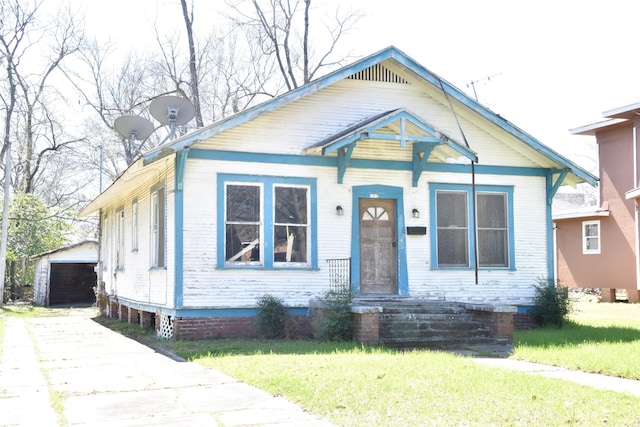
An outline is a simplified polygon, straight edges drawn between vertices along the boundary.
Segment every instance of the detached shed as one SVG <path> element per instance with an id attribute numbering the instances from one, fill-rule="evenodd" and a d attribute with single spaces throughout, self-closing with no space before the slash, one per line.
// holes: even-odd
<path id="1" fill-rule="evenodd" d="M 38 255 L 32 258 L 35 262 L 34 275 L 34 303 L 47 306 L 58 304 L 85 303 L 92 303 L 96 300 L 93 288 L 97 284 L 95 268 L 98 262 L 98 243 L 94 241 L 86 241 Z"/>

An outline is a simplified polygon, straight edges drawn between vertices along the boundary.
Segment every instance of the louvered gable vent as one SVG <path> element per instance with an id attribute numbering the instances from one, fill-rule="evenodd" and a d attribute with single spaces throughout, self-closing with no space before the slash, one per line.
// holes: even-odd
<path id="1" fill-rule="evenodd" d="M 392 83 L 409 84 L 406 80 L 389 70 L 380 64 L 377 64 L 370 67 L 352 75 L 348 77 L 349 79 Z"/>

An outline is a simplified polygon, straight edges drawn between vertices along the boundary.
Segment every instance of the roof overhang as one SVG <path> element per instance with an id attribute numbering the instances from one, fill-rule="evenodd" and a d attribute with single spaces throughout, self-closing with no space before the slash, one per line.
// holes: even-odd
<path id="1" fill-rule="evenodd" d="M 595 136 L 597 131 L 614 126 L 618 124 L 626 122 L 628 120 L 621 118 L 614 118 L 586 125 L 576 128 L 570 129 L 569 132 L 573 135 L 584 135 Z"/>
<path id="2" fill-rule="evenodd" d="M 629 119 L 637 115 L 640 110 L 640 101 L 635 103 L 631 104 L 625 106 L 619 107 L 603 112 L 603 117 L 612 118 L 616 118 Z"/>
<path id="3" fill-rule="evenodd" d="M 398 142 L 400 149 L 412 143 L 413 156 L 413 185 L 416 186 L 421 173 L 428 169 L 428 163 L 443 162 L 447 159 L 464 157 L 473 163 L 478 161 L 477 154 L 422 119 L 404 109 L 396 109 L 377 114 L 359 122 L 310 146 L 304 151 L 308 154 L 325 155 L 336 153 L 338 160 L 338 183 L 342 183 L 345 172 L 352 154 L 358 143 L 362 141 L 389 141 Z"/>
<path id="4" fill-rule="evenodd" d="M 121 175 L 117 177 L 111 185 L 83 208 L 81 210 L 78 215 L 80 217 L 94 216 L 98 214 L 100 210 L 107 201 L 113 197 L 117 198 L 119 194 L 123 194 L 125 191 L 140 185 L 142 181 L 157 182 L 159 176 L 163 176 L 166 174 L 167 166 L 165 162 L 155 162 L 152 164 L 145 164 L 143 158 L 140 157 L 130 165 Z M 167 161 L 174 162 L 175 154 L 170 157 L 165 156 Z"/>
<path id="5" fill-rule="evenodd" d="M 604 217 L 608 217 L 610 214 L 610 210 L 601 208 L 594 209 L 593 207 L 589 209 L 565 212 L 553 215 L 552 219 L 555 221 L 560 220 L 578 219 L 583 218 Z"/>
<path id="6" fill-rule="evenodd" d="M 639 199 L 640 197 L 640 187 L 638 187 L 636 188 L 626 192 L 625 195 L 625 197 L 627 200 L 632 199 Z"/>

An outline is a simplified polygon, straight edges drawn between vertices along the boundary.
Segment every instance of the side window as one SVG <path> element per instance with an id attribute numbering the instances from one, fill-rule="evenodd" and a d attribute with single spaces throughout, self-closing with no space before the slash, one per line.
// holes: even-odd
<path id="1" fill-rule="evenodd" d="M 225 261 L 229 264 L 251 264 L 258 265 L 262 264 L 261 241 L 262 229 L 262 211 L 261 207 L 262 189 L 260 185 L 240 184 L 227 184 L 225 191 L 226 197 L 225 220 Z"/>
<path id="2" fill-rule="evenodd" d="M 151 267 L 165 267 L 165 216 L 165 187 L 161 187 L 151 193 L 151 210 L 150 214 L 151 220 Z"/>
<path id="3" fill-rule="evenodd" d="M 584 221 L 582 224 L 582 234 L 583 250 L 583 254 L 601 254 L 600 235 L 600 220 L 594 220 L 592 221 Z"/>
<path id="4" fill-rule="evenodd" d="M 131 231 L 132 235 L 132 251 L 138 251 L 138 224 L 139 220 L 138 215 L 138 203 L 135 199 L 132 203 L 132 227 Z"/>
<path id="5" fill-rule="evenodd" d="M 115 231 L 116 269 L 120 270 L 124 269 L 124 251 L 125 221 L 124 209 L 121 209 L 116 212 L 115 221 Z"/>
<path id="6" fill-rule="evenodd" d="M 111 239 L 109 237 L 111 232 L 109 218 L 106 214 L 103 219 L 101 252 L 102 250 L 102 268 L 105 272 L 109 267 L 110 259 L 110 243 Z"/>

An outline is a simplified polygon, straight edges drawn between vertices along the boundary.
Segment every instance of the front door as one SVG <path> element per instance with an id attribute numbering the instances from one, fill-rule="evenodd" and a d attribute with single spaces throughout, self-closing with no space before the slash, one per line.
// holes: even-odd
<path id="1" fill-rule="evenodd" d="M 396 201 L 391 199 L 359 199 L 360 252 L 360 294 L 397 294 L 397 251 L 396 228 Z"/>

